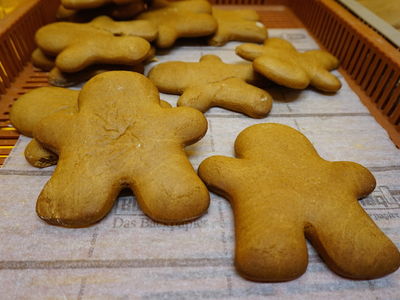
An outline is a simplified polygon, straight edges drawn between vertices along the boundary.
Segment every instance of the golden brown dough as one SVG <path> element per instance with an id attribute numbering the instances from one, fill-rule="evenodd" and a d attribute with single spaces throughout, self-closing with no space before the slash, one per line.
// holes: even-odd
<path id="1" fill-rule="evenodd" d="M 23 95 L 16 101 L 11 110 L 10 119 L 14 127 L 22 134 L 32 137 L 33 130 L 34 128 L 40 120 L 60 110 L 72 110 L 76 109 L 79 91 L 72 90 L 55 87 L 44 87 L 35 89 Z M 47 167 L 56 164 L 58 159 L 57 155 L 45 148 L 34 139 L 27 145 L 24 153 L 27 160 L 31 165 L 40 168 Z M 169 108 L 172 105 L 162 100 L 160 102 L 161 107 Z"/>
<path id="2" fill-rule="evenodd" d="M 207 111 L 210 107 L 217 106 L 242 113 L 255 118 L 265 117 L 271 109 L 272 105 L 272 97 L 265 91 L 245 82 L 256 83 L 257 77 L 254 73 L 251 64 L 229 64 L 223 63 L 219 57 L 212 55 L 207 55 L 202 57 L 199 63 L 174 61 L 159 64 L 150 71 L 148 76 L 155 84 L 160 91 L 175 94 L 182 94 L 178 101 L 178 106 L 187 106 L 195 108 L 203 112 Z"/>
<path id="3" fill-rule="evenodd" d="M 267 30 L 263 24 L 259 23 L 259 17 L 256 11 L 248 9 L 230 10 L 225 10 L 214 8 L 213 7 L 212 12 L 213 17 L 216 18 L 218 24 L 218 28 L 216 32 L 209 41 L 209 45 L 218 46 L 222 46 L 231 41 L 236 41 L 249 42 L 262 43 L 268 36 Z"/>
<path id="4" fill-rule="evenodd" d="M 39 48 L 36 48 L 33 52 L 31 57 L 33 66 L 34 66 L 43 70 L 44 71 L 50 71 L 55 65 L 54 58 L 49 57 L 44 54 Z"/>
<path id="5" fill-rule="evenodd" d="M 25 149 L 24 154 L 27 161 L 33 166 L 39 168 L 44 168 L 57 164 L 58 156 L 52 152 L 44 148 L 36 139 L 32 139 L 28 144 Z"/>
<path id="6" fill-rule="evenodd" d="M 134 36 L 115 36 L 110 32 L 100 29 L 94 27 L 89 24 L 79 24 L 64 22 L 58 22 L 44 26 L 37 31 L 35 37 L 36 43 L 43 52 L 48 55 L 56 56 L 56 66 L 63 72 L 73 73 L 95 64 L 105 64 L 136 65 L 146 60 L 151 50 L 149 42 L 142 38 Z"/>
<path id="7" fill-rule="evenodd" d="M 134 191 L 137 201 L 144 213 L 154 220 L 165 223 L 176 223 L 188 221 L 201 216 L 207 209 L 209 202 L 208 192 L 202 181 L 198 178 L 184 152 L 184 146 L 191 144 L 202 138 L 207 129 L 207 121 L 201 113 L 191 108 L 161 108 L 158 90 L 149 79 L 137 73 L 122 71 L 110 71 L 96 76 L 87 82 L 79 94 L 78 109 L 71 111 L 59 111 L 42 120 L 35 128 L 34 137 L 47 148 L 59 155 L 59 161 L 55 171 L 39 196 L 36 209 L 39 216 L 49 224 L 71 227 L 79 227 L 88 226 L 98 221 L 108 213 L 121 189 L 129 187 Z"/>
<path id="8" fill-rule="evenodd" d="M 386 275 L 398 269 L 400 262 L 400 255 L 398 249 L 379 229 L 358 203 L 357 199 L 364 197 L 373 191 L 376 183 L 374 178 L 368 170 L 360 165 L 352 162 L 330 162 L 322 159 L 304 135 L 294 129 L 284 125 L 271 123 L 253 125 L 242 131 L 236 139 L 235 146 L 236 158 L 213 156 L 202 162 L 199 168 L 199 175 L 211 190 L 229 199 L 234 212 L 236 237 L 235 264 L 239 273 L 247 279 L 258 281 L 285 281 L 295 279 L 303 274 L 307 267 L 307 248 L 305 238 L 309 239 L 327 265 L 335 272 L 342 276 L 355 279 L 372 279 Z"/>
<path id="9" fill-rule="evenodd" d="M 207 1 L 201 0 L 171 1 L 171 2 L 163 0 L 154 0 L 150 10 L 139 15 L 137 18 L 143 20 L 148 20 L 158 28 L 158 37 L 156 41 L 157 48 L 167 48 L 172 46 L 179 37 L 200 37 L 209 35 L 215 32 L 217 28 L 217 21 L 210 15 L 211 11 L 211 6 Z"/>
<path id="10" fill-rule="evenodd" d="M 330 92 L 334 92 L 340 89 L 341 85 L 339 79 L 329 72 L 338 67 L 339 61 L 332 55 L 326 51 L 318 50 L 307 51 L 303 53 L 297 51 L 290 42 L 279 38 L 270 38 L 265 41 L 263 46 L 252 44 L 244 44 L 237 47 L 235 52 L 242 58 L 253 61 L 253 66 L 255 70 L 269 79 L 281 85 L 292 88 L 299 89 L 304 89 L 308 86 L 311 85 L 320 90 Z"/>

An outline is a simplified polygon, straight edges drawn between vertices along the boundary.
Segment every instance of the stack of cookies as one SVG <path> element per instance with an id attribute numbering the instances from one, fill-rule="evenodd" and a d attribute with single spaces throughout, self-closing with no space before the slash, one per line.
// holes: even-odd
<path id="1" fill-rule="evenodd" d="M 299 53 L 287 40 L 268 38 L 267 31 L 258 21 L 258 13 L 248 10 L 222 10 L 214 8 L 205 0 L 189 0 L 173 2 L 155 0 L 150 8 L 143 12 L 144 7 L 131 0 L 63 0 L 59 13 L 62 18 L 81 22 L 59 22 L 43 26 L 36 34 L 37 50 L 32 54 L 35 66 L 49 71 L 49 83 L 63 87 L 88 80 L 79 92 L 57 87 L 40 88 L 24 95 L 14 104 L 10 117 L 13 124 L 21 133 L 34 138 L 25 151 L 26 159 L 35 166 L 43 168 L 57 163 L 57 168 L 38 197 L 36 208 L 38 216 L 50 224 L 68 227 L 83 227 L 92 225 L 107 215 L 121 190 L 128 187 L 133 191 L 141 209 L 152 220 L 166 224 L 177 224 L 198 218 L 207 211 L 210 199 L 208 189 L 221 195 L 231 201 L 235 217 L 236 243 L 235 262 L 238 272 L 246 278 L 255 281 L 284 281 L 296 278 L 305 272 L 307 265 L 307 252 L 305 237 L 309 239 L 329 267 L 339 275 L 357 279 L 373 279 L 393 272 L 400 266 L 400 254 L 396 247 L 377 227 L 356 201 L 375 190 L 375 179 L 366 168 L 352 162 L 329 162 L 322 159 L 305 136 L 290 127 L 268 123 L 251 126 L 240 133 L 234 146 L 238 158 L 215 156 L 204 160 L 196 174 L 183 148 L 200 140 L 207 132 L 207 121 L 203 113 L 214 106 L 236 111 L 253 118 L 266 118 L 272 106 L 272 98 L 265 88 L 270 82 L 293 89 L 304 89 L 311 86 L 324 92 L 335 93 L 342 85 L 330 71 L 338 67 L 339 61 L 326 51 L 316 50 Z M 148 78 L 141 74 L 144 64 L 157 55 L 157 50 L 172 47 L 178 38 L 190 38 L 204 37 L 209 45 L 220 46 L 232 40 L 256 43 L 237 46 L 236 53 L 249 62 L 227 64 L 215 55 L 204 55 L 198 63 L 179 61 L 160 63 L 149 72 Z M 180 95 L 176 108 L 159 99 L 159 91 Z"/>

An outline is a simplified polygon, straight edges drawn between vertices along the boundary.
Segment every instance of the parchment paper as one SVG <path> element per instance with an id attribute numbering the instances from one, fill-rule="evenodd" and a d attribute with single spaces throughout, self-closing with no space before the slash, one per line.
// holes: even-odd
<path id="1" fill-rule="evenodd" d="M 125 193 L 120 196 L 113 209 L 105 219 L 90 228 L 80 229 L 68 229 L 51 226 L 40 220 L 35 213 L 36 198 L 55 168 L 37 169 L 29 166 L 22 155 L 29 138 L 21 137 L 11 156 L 0 170 L 0 299 L 238 299 L 264 299 L 268 296 L 283 299 L 400 299 L 400 272 L 375 280 L 357 281 L 341 278 L 327 268 L 313 249 L 309 245 L 309 265 L 306 273 L 298 279 L 283 283 L 256 283 L 243 279 L 236 273 L 233 265 L 234 231 L 230 206 L 225 199 L 211 193 L 211 203 L 208 213 L 193 223 L 177 226 L 166 226 L 154 223 L 140 211 L 132 194 Z M 334 72 L 342 80 L 343 88 L 335 95 L 327 95 L 314 90 L 294 91 L 283 88 L 269 89 L 275 100 L 270 116 L 258 120 L 215 107 L 205 114 L 209 122 L 208 134 L 199 142 L 186 149 L 195 169 L 202 160 L 212 155 L 233 155 L 233 143 L 238 133 L 250 125 L 263 122 L 283 123 L 298 129 L 310 139 L 322 157 L 329 160 L 346 160 L 358 162 L 369 168 L 377 179 L 377 189 L 360 203 L 379 226 L 400 247 L 400 152 L 351 90 L 339 73 Z M 158 55 L 158 61 L 149 66 L 147 70 L 157 63 L 170 60 L 197 61 L 203 54 L 217 54 L 226 62 L 242 61 L 233 53 L 237 43 L 232 42 L 221 48 L 194 45 L 177 47 Z M 283 30 L 270 30 L 270 36 L 278 36 L 288 39 L 300 50 L 316 49 L 317 45 L 303 29 Z M 177 96 L 161 95 L 163 99 L 175 105 Z"/>

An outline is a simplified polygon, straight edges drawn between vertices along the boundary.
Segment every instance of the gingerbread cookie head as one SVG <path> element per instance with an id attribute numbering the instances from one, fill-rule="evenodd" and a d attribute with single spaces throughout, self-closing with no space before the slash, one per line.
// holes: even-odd
<path id="1" fill-rule="evenodd" d="M 77 24 L 65 22 L 59 22 L 47 25 L 41 28 L 36 32 L 35 39 L 38 46 L 45 54 L 56 56 L 56 65 L 61 71 L 70 73 L 79 71 L 93 64 L 108 64 L 135 65 L 147 59 L 148 55 L 151 50 L 150 44 L 142 38 L 131 36 L 115 36 L 111 33 L 101 29 L 96 28 L 87 24 Z"/>
<path id="2" fill-rule="evenodd" d="M 367 169 L 355 163 L 349 162 L 330 162 L 322 159 L 304 135 L 288 126 L 277 124 L 259 124 L 249 127 L 240 133 L 235 143 L 236 158 L 216 156 L 207 159 L 199 166 L 199 174 L 209 188 L 230 200 L 234 211 L 236 239 L 235 262 L 237 270 L 246 278 L 257 281 L 284 281 L 296 278 L 305 272 L 307 265 L 307 248 L 305 238 L 309 239 L 327 265 L 335 272 L 342 276 L 357 279 L 370 279 L 380 277 L 395 271 L 400 265 L 400 254 L 396 247 L 378 228 L 356 200 L 367 195 L 375 188 L 375 179 Z"/>
<path id="3" fill-rule="evenodd" d="M 71 112 L 58 112 L 42 120 L 35 129 L 34 137 L 46 147 L 59 155 L 58 165 L 53 175 L 42 191 L 37 202 L 37 213 L 43 219 L 52 224 L 70 227 L 81 227 L 90 225 L 104 217 L 112 207 L 114 201 L 121 189 L 128 187 L 132 189 L 141 208 L 153 220 L 165 223 L 174 223 L 188 221 L 200 216 L 206 211 L 209 201 L 208 191 L 193 169 L 184 151 L 184 146 L 194 143 L 206 133 L 207 121 L 199 111 L 189 108 L 161 108 L 158 91 L 149 79 L 137 73 L 120 71 L 113 71 L 97 75 L 87 82 L 79 94 L 78 108 Z"/>
<path id="4" fill-rule="evenodd" d="M 328 92 L 334 92 L 340 89 L 341 84 L 337 77 L 328 72 L 338 67 L 339 63 L 337 59 L 326 51 L 318 50 L 307 51 L 303 53 L 298 52 L 288 41 L 277 38 L 271 38 L 266 40 L 263 46 L 252 44 L 245 44 L 241 45 L 236 48 L 236 53 L 243 58 L 248 60 L 252 60 L 254 69 L 269 79 L 281 85 L 292 88 L 299 89 L 303 89 L 310 85 L 320 90 Z"/>
<path id="5" fill-rule="evenodd" d="M 256 87 L 246 83 L 246 81 L 253 82 L 257 80 L 252 68 L 251 64 L 229 64 L 223 63 L 219 57 L 212 55 L 207 55 L 202 57 L 198 63 L 177 61 L 158 64 L 149 73 L 149 77 L 155 84 L 161 92 L 177 94 L 182 94 L 178 101 L 178 106 L 187 106 L 195 108 L 203 112 L 207 111 L 210 107 L 217 106 L 242 113 L 255 118 L 265 117 L 270 110 L 272 105 L 272 97 L 265 91 Z"/>
<path id="6" fill-rule="evenodd" d="M 211 11 L 211 5 L 206 1 L 200 0 L 174 1 L 155 0 L 150 10 L 139 15 L 137 19 L 148 20 L 158 28 L 158 37 L 156 41 L 157 48 L 166 48 L 171 47 L 178 38 L 183 37 L 200 37 L 209 35 L 215 32 L 217 28 L 217 21 L 210 15 Z"/>
<path id="7" fill-rule="evenodd" d="M 263 24 L 258 22 L 259 18 L 258 14 L 253 10 L 241 9 L 243 10 L 224 10 L 213 8 L 212 10 L 212 14 L 218 23 L 218 28 L 216 32 L 209 41 L 209 45 L 216 46 L 222 46 L 231 41 L 236 41 L 260 43 L 264 41 L 268 36 L 267 30 Z"/>

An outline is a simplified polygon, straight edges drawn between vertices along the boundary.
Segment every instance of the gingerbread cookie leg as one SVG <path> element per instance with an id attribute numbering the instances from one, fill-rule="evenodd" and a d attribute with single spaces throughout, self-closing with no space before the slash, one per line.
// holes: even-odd
<path id="1" fill-rule="evenodd" d="M 371 219 L 367 217 L 365 212 L 357 202 L 353 201 L 354 197 L 343 195 L 340 200 L 338 198 L 337 211 L 321 209 L 319 215 L 308 216 L 310 220 L 315 219 L 307 224 L 305 232 L 307 236 L 331 269 L 343 276 L 356 279 L 369 279 L 378 278 L 395 271 L 400 263 L 400 258 L 396 246 L 385 236 Z M 373 191 L 375 186 L 375 180 L 370 172 L 365 168 L 360 165 L 349 162 L 334 162 L 333 166 L 336 170 L 338 176 L 342 176 L 344 181 L 365 182 L 370 182 L 370 185 L 359 185 L 351 192 L 360 197 L 365 197 Z M 346 259 L 350 255 L 354 257 L 350 260 Z M 398 262 L 394 264 L 393 261 Z"/>
<path id="2" fill-rule="evenodd" d="M 50 224 L 69 227 L 80 227 L 95 223 L 104 217 L 112 207 L 115 198 L 118 196 L 119 190 L 109 190 L 110 185 L 118 185 L 118 178 L 110 178 L 109 169 L 106 165 L 100 166 L 92 160 L 72 159 L 80 155 L 89 155 L 89 153 L 78 153 L 74 156 L 69 156 L 67 160 L 63 159 L 61 154 L 56 170 L 47 184 L 46 184 L 37 201 L 36 211 L 41 218 Z M 74 199 L 73 205 L 68 199 Z M 103 155 L 102 159 L 106 160 L 108 158 Z"/>
<path id="3" fill-rule="evenodd" d="M 356 203 L 350 201 L 339 211 L 322 213 L 319 217 L 320 219 L 324 218 L 324 226 L 314 226 L 310 224 L 305 228 L 306 235 L 323 259 L 333 271 L 342 276 L 355 279 L 371 279 L 378 278 L 395 271 L 400 263 L 400 257 L 398 254 L 396 246 L 388 239 L 374 223 L 371 219 L 365 217 L 365 213 L 361 207 Z M 352 259 L 347 259 L 350 255 Z"/>

